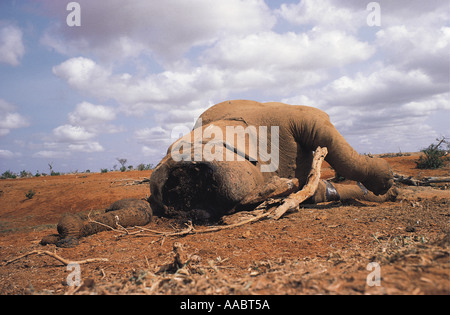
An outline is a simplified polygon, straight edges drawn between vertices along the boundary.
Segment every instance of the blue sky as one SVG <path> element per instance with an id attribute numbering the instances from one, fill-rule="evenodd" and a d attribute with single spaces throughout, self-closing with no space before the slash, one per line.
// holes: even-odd
<path id="1" fill-rule="evenodd" d="M 325 110 L 337 128 L 360 153 L 373 153 L 417 151 L 427 146 L 438 137 L 450 135 L 449 69 L 450 65 L 450 10 L 448 1 L 377 1 L 380 25 L 369 25 L 367 16 L 378 12 L 367 10 L 370 1 L 351 0 L 299 1 L 237 0 L 217 1 L 203 0 L 189 1 L 177 0 L 157 1 L 137 0 L 79 1 L 81 26 L 67 26 L 67 0 L 23 1 L 2 0 L 0 7 L 0 170 L 49 172 L 49 162 L 55 171 L 63 172 L 108 169 L 119 164 L 115 158 L 126 158 L 129 165 L 158 163 L 172 141 L 172 131 L 180 127 L 191 128 L 199 114 L 211 105 L 230 99 L 250 99 L 263 102 L 274 101 L 313 106 Z"/>

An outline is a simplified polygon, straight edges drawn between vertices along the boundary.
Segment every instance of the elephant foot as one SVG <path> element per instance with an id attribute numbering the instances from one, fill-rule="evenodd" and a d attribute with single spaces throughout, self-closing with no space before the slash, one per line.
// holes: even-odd
<path id="1" fill-rule="evenodd" d="M 340 201 L 351 200 L 367 201 L 378 202 L 395 201 L 400 191 L 395 187 L 390 188 L 385 194 L 380 195 L 376 195 L 370 191 L 363 185 L 360 183 L 349 185 L 332 183 L 328 181 L 322 180 L 319 184 L 314 196 L 309 200 L 313 203 L 318 203 L 331 201 L 335 201 L 342 200 Z"/>
<path id="2" fill-rule="evenodd" d="M 53 244 L 61 248 L 71 248 L 76 246 L 80 243 L 79 242 L 78 238 L 72 237 L 67 237 L 63 238 L 58 234 L 52 234 L 50 235 L 44 236 L 40 242 L 40 245 L 47 246 L 45 245 Z"/>

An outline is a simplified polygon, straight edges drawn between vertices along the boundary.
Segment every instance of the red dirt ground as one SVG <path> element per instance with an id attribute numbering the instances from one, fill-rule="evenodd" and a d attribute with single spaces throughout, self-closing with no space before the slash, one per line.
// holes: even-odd
<path id="1" fill-rule="evenodd" d="M 124 179 L 141 180 L 150 176 L 151 171 L 97 173 L 0 180 L 0 294 L 254 294 L 450 294 L 450 192 L 447 186 L 425 187 L 398 186 L 402 191 L 397 201 L 380 204 L 367 202 L 329 203 L 301 207 L 299 212 L 289 214 L 277 221 L 266 220 L 212 233 L 163 238 L 141 234 L 131 235 L 110 231 L 83 238 L 76 248 L 58 248 L 53 245 L 41 246 L 39 242 L 43 236 L 56 232 L 56 224 L 61 214 L 68 212 L 86 212 L 103 209 L 120 198 L 145 198 L 149 193 L 148 183 L 137 185 L 124 185 L 132 182 Z M 47 255 L 31 255 L 9 264 L 5 262 L 34 250 L 47 250 L 69 260 L 81 260 L 89 258 L 108 258 L 107 262 L 96 262 L 81 265 L 82 287 L 67 287 L 67 279 L 70 273 L 62 263 Z M 419 178 L 431 176 L 450 176 L 450 164 L 439 170 L 420 170 L 415 168 L 418 153 L 410 156 L 386 157 L 394 172 Z M 173 242 L 182 243 L 186 265 L 177 271 L 161 271 L 161 267 L 174 262 Z M 175 221 L 163 218 L 157 218 L 145 228 L 163 231 L 185 228 Z M 379 265 L 380 277 L 379 286 L 370 286 L 374 269 L 367 267 L 373 261 Z M 322 178 L 334 177 L 334 172 L 325 164 L 322 169 Z M 37 193 L 28 200 L 24 195 L 31 189 Z"/>

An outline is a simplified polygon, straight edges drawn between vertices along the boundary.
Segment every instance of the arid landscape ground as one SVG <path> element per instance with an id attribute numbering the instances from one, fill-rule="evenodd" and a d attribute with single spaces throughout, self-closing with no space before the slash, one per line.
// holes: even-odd
<path id="1" fill-rule="evenodd" d="M 146 198 L 149 193 L 148 183 L 133 185 L 134 181 L 150 177 L 151 171 L 129 171 L 124 172 L 92 173 L 0 180 L 0 294 L 271 294 L 450 294 L 450 189 L 445 183 L 432 186 L 409 186 L 397 184 L 401 191 L 397 201 L 380 204 L 368 202 L 337 202 L 301 206 L 300 211 L 288 214 L 276 221 L 266 220 L 212 233 L 164 237 L 145 232 L 134 234 L 138 229 L 128 229 L 128 234 L 123 231 L 106 231 L 81 239 L 78 246 L 71 248 L 59 248 L 52 245 L 43 246 L 39 244 L 43 236 L 56 232 L 56 225 L 62 213 L 69 212 L 95 213 L 121 198 Z M 421 178 L 431 176 L 450 176 L 450 163 L 437 170 L 420 170 L 415 167 L 419 153 L 403 156 L 384 157 L 391 165 L 395 173 Z M 45 250 L 71 261 L 77 261 L 93 258 L 105 258 L 109 260 L 80 265 L 82 285 L 78 287 L 69 287 L 66 282 L 71 273 L 63 263 L 48 255 L 31 255 L 7 264 L 7 262 L 34 250 Z M 164 218 L 156 218 L 144 228 L 158 231 L 173 232 L 185 228 L 184 223 Z M 175 259 L 174 242 L 179 245 L 184 264 L 179 270 L 171 268 Z M 325 162 L 322 169 L 322 178 L 334 177 L 334 172 Z M 379 282 L 372 283 L 374 272 L 379 272 Z M 30 199 L 24 195 L 31 190 L 36 194 Z M 205 227 L 195 226 L 199 230 Z"/>

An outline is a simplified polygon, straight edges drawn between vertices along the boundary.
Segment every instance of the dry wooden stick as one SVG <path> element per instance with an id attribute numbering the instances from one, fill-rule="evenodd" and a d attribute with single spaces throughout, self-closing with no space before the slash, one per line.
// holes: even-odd
<path id="1" fill-rule="evenodd" d="M 11 263 L 26 257 L 34 254 L 38 255 L 42 255 L 44 254 L 49 256 L 61 262 L 65 265 L 67 265 L 73 263 L 80 264 L 84 264 L 94 262 L 104 261 L 108 261 L 108 259 L 106 258 L 91 258 L 83 260 L 77 261 L 73 261 L 63 258 L 55 253 L 50 252 L 48 251 L 34 250 L 25 254 L 15 258 L 8 261 L 7 261 L 5 265 L 7 265 Z"/>
<path id="2" fill-rule="evenodd" d="M 271 218 L 278 219 L 285 213 L 289 210 L 295 209 L 301 203 L 313 195 L 317 189 L 320 180 L 320 176 L 321 166 L 323 161 L 328 152 L 326 147 L 322 148 L 318 147 L 315 152 L 312 164 L 312 168 L 308 176 L 306 185 L 299 192 L 292 194 L 287 198 L 284 201 L 282 205 L 275 209 Z"/>

